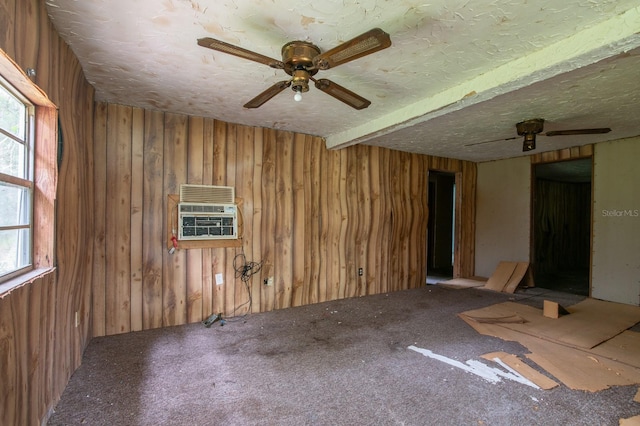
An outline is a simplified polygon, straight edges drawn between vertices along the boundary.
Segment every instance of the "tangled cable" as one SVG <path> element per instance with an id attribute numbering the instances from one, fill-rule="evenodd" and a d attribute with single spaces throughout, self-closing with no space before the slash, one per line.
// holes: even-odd
<path id="1" fill-rule="evenodd" d="M 247 262 L 246 257 L 243 251 L 235 256 L 233 262 L 233 267 L 235 271 L 235 278 L 240 278 L 243 282 L 247 283 L 253 275 L 260 271 L 262 266 L 262 262 Z M 240 257 L 242 260 L 242 264 L 238 266 L 238 260 Z"/>
<path id="2" fill-rule="evenodd" d="M 236 313 L 237 310 L 248 304 L 247 310 L 243 315 L 233 319 L 236 320 L 240 320 L 247 316 L 251 312 L 252 304 L 252 298 L 251 289 L 249 285 L 249 281 L 253 275 L 259 272 L 262 266 L 262 262 L 247 262 L 244 250 L 236 255 L 233 260 L 233 267 L 235 271 L 235 278 L 240 278 L 245 285 L 248 295 L 248 301 L 237 306 L 233 311 L 232 316 Z M 227 322 L 234 322 L 231 320 L 227 320 Z"/>

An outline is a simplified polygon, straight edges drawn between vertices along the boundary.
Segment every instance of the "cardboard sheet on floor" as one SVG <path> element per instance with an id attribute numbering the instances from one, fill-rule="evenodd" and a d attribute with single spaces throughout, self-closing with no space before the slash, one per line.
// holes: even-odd
<path id="1" fill-rule="evenodd" d="M 527 357 L 567 386 L 574 389 L 594 392 L 618 385 L 640 384 L 640 369 L 636 365 L 640 360 L 636 360 L 638 352 L 637 346 L 640 333 L 630 331 L 626 331 L 593 348 L 579 347 L 552 341 L 532 333 L 516 330 L 531 324 L 527 322 L 521 324 L 504 322 L 505 316 L 514 315 L 529 319 L 536 308 L 524 305 L 514 307 L 515 303 L 509 302 L 490 310 L 482 309 L 460 313 L 459 317 L 481 334 L 497 337 L 504 340 L 515 341 L 526 347 L 531 353 Z M 583 315 L 582 327 L 586 329 L 594 328 L 599 329 L 598 334 L 602 335 L 603 328 L 597 323 L 608 323 L 610 318 L 596 315 Z M 608 304 L 612 302 L 588 301 L 584 306 L 579 307 L 578 312 L 606 312 L 611 306 L 598 306 L 594 309 L 592 305 Z M 613 308 L 619 308 L 623 317 L 630 321 L 640 308 L 626 305 L 613 304 Z M 556 319 L 544 318 L 540 311 L 538 314 L 551 328 L 564 318 L 569 318 L 572 314 Z M 535 331 L 542 330 L 540 322 L 534 326 Z M 497 321 L 492 322 L 490 314 L 494 314 Z M 615 333 L 612 328 L 609 333 Z"/>
<path id="2" fill-rule="evenodd" d="M 483 358 L 489 360 L 494 361 L 495 358 L 498 358 L 508 366 L 533 383 L 542 389 L 548 390 L 558 386 L 557 382 L 541 373 L 522 361 L 518 356 L 502 352 L 494 352 L 488 354 L 482 355 Z"/>
<path id="3" fill-rule="evenodd" d="M 511 277 L 518 263 L 516 262 L 500 261 L 494 272 L 488 280 L 484 287 L 487 289 L 496 291 L 501 292 Z"/>
<path id="4" fill-rule="evenodd" d="M 621 419 L 620 418 L 619 425 L 620 426 L 640 426 L 640 415 L 629 418 Z"/>
<path id="5" fill-rule="evenodd" d="M 450 286 L 452 288 L 460 288 L 481 287 L 485 285 L 487 281 L 486 279 L 479 277 L 473 277 L 469 278 L 456 278 L 438 283 L 438 285 Z"/>
<path id="6" fill-rule="evenodd" d="M 514 293 L 516 289 L 520 284 L 529 270 L 529 262 L 518 262 L 511 276 L 507 282 L 501 292 L 510 293 Z"/>
<path id="7" fill-rule="evenodd" d="M 634 367 L 640 368 L 640 333 L 627 330 L 591 349 L 591 351 L 595 354 L 619 361 Z"/>
<path id="8" fill-rule="evenodd" d="M 492 318 L 498 322 L 502 322 L 502 326 L 510 328 L 516 331 L 559 343 L 582 348 L 592 348 L 601 343 L 612 338 L 640 321 L 640 307 L 591 299 L 587 299 L 567 308 L 570 314 L 554 319 L 545 317 L 540 309 L 513 302 L 506 302 L 472 311 L 468 311 L 461 314 L 477 321 L 481 319 L 485 322 L 490 322 Z M 519 317 L 525 320 L 521 322 L 502 320 L 508 317 Z"/>
<path id="9" fill-rule="evenodd" d="M 555 343 L 506 328 L 499 324 L 479 323 L 472 320 L 467 317 L 461 316 L 461 318 L 481 334 L 497 337 L 505 340 L 518 342 L 528 349 L 531 353 L 526 356 L 555 378 L 571 389 L 595 392 L 609 388 L 610 386 L 640 384 L 640 369 L 593 354 L 591 350 L 574 348 Z"/>
<path id="10" fill-rule="evenodd" d="M 526 356 L 571 389 L 582 390 L 593 392 L 604 390 L 612 386 L 621 386 L 632 385 L 640 383 L 640 369 L 597 355 L 587 351 L 529 337 L 523 344 L 532 352 Z"/>
<path id="11" fill-rule="evenodd" d="M 487 281 L 483 288 L 499 292 L 514 293 L 517 287 L 524 281 L 530 286 L 533 286 L 533 280 L 530 273 L 529 266 L 529 262 L 523 262 L 501 261 L 492 275 Z"/>

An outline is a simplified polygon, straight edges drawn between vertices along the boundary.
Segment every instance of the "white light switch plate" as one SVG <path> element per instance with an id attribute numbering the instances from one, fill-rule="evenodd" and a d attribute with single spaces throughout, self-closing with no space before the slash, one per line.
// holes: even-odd
<path id="1" fill-rule="evenodd" d="M 216 285 L 222 285 L 223 283 L 223 274 L 219 273 L 218 273 L 216 274 L 215 275 Z"/>

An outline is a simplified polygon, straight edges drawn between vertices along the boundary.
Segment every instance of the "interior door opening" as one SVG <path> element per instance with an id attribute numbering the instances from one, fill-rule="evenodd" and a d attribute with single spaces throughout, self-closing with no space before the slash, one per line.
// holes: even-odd
<path id="1" fill-rule="evenodd" d="M 590 272 L 592 189 L 592 158 L 534 165 L 533 170 L 533 244 L 532 251 L 534 278 L 536 286 L 569 293 L 588 296 L 590 292 Z"/>
<path id="2" fill-rule="evenodd" d="M 435 171 L 429 171 L 428 201 L 429 207 L 427 249 L 427 282 L 431 284 L 451 279 L 453 275 L 455 234 L 455 202 L 456 196 L 455 173 Z"/>

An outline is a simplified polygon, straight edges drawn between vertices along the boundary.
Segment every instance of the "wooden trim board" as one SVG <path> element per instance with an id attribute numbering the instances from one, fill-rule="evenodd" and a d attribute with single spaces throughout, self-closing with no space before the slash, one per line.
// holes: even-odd
<path id="1" fill-rule="evenodd" d="M 482 358 L 492 361 L 496 358 L 498 358 L 508 366 L 533 383 L 542 389 L 547 390 L 557 387 L 559 383 L 541 373 L 522 361 L 518 356 L 502 352 L 494 352 L 482 355 Z"/>

